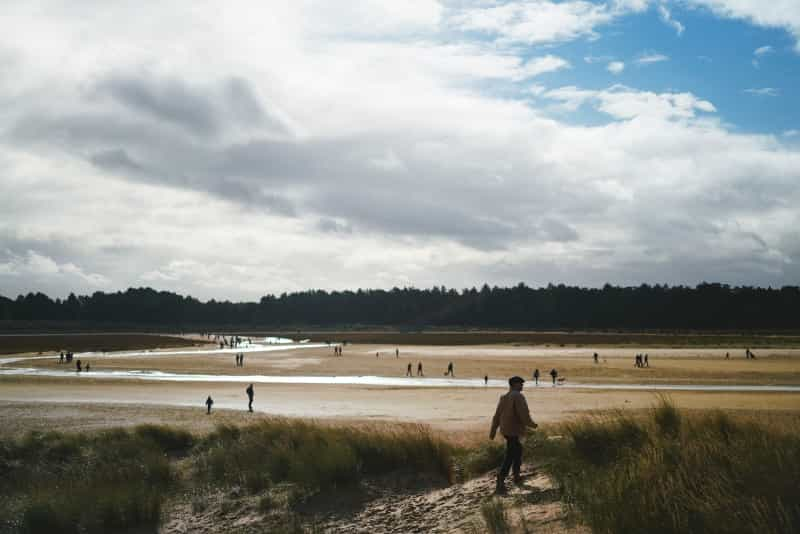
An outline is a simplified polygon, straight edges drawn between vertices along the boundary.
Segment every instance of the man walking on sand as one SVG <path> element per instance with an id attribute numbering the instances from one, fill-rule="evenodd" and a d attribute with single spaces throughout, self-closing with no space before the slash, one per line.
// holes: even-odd
<path id="1" fill-rule="evenodd" d="M 205 403 L 207 407 L 207 414 L 210 414 L 211 412 L 211 408 L 214 402 L 210 395 L 207 398 Z"/>
<path id="2" fill-rule="evenodd" d="M 254 395 L 254 390 L 252 382 L 246 389 L 246 393 L 248 397 L 249 401 L 248 408 L 251 413 L 253 412 L 253 407 L 252 407 Z"/>
<path id="3" fill-rule="evenodd" d="M 527 427 L 537 428 L 537 424 L 531 418 L 527 402 L 522 393 L 524 379 L 518 376 L 514 376 L 509 379 L 509 392 L 500 397 L 492 423 L 489 437 L 493 440 L 496 435 L 498 427 L 506 440 L 506 453 L 503 463 L 498 472 L 495 494 L 506 494 L 505 479 L 509 472 L 513 468 L 514 483 L 521 484 L 521 474 L 522 446 L 519 438 L 523 436 Z"/>

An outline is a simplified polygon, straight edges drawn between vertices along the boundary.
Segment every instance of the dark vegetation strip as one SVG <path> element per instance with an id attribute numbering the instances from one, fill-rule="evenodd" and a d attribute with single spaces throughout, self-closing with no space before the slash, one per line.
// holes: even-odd
<path id="1" fill-rule="evenodd" d="M 458 290 L 445 288 L 339 291 L 330 292 L 315 290 L 279 295 L 265 295 L 257 302 L 201 301 L 193 297 L 141 288 L 112 293 L 97 292 L 89 296 L 70 295 L 67 299 L 53 299 L 41 293 L 31 293 L 12 299 L 0 296 L 0 321 L 82 321 L 103 324 L 110 328 L 117 324 L 152 325 L 162 328 L 166 325 L 183 330 L 208 325 L 210 329 L 219 329 L 222 325 L 275 327 L 301 325 L 335 327 L 359 325 L 390 326 L 417 329 L 427 327 L 557 329 L 561 330 L 608 329 L 644 330 L 743 330 L 800 331 L 800 287 L 766 288 L 742 287 L 705 283 L 694 287 L 657 285 L 653 286 L 585 288 L 560 285 L 532 288 L 521 283 L 512 287 L 488 287 Z"/>
<path id="2" fill-rule="evenodd" d="M 789 425 L 764 424 L 755 419 L 741 419 L 719 412 L 689 416 L 665 400 L 645 420 L 632 418 L 624 414 L 579 420 L 563 426 L 564 440 L 541 440 L 538 452 L 553 459 L 548 471 L 562 485 L 565 503 L 575 508 L 596 533 L 622 534 L 647 532 L 656 534 L 727 533 L 800 533 L 800 427 L 796 419 Z"/>
<path id="3" fill-rule="evenodd" d="M 180 347 L 191 346 L 200 344 L 200 342 L 176 337 L 142 334 L 78 334 L 72 335 L 55 334 L 51 335 L 20 335 L 0 336 L 0 354 L 11 354 L 31 352 L 66 351 L 80 352 L 85 351 L 110 351 Z"/>
<path id="4" fill-rule="evenodd" d="M 134 529 L 153 532 L 161 521 L 164 502 L 183 489 L 202 487 L 241 487 L 255 495 L 277 484 L 291 484 L 295 502 L 322 492 L 355 486 L 366 477 L 379 476 L 403 470 L 450 480 L 452 465 L 451 447 L 431 434 L 426 427 L 411 425 L 375 428 L 328 427 L 300 421 L 276 419 L 242 427 L 222 426 L 205 437 L 196 437 L 185 431 L 162 426 L 146 425 L 129 430 L 118 429 L 89 434 L 31 433 L 19 440 L 0 440 L 0 531 L 34 533 L 86 533 L 119 532 Z M 177 460 L 190 467 L 180 477 L 175 467 Z M 266 493 L 262 500 L 268 504 L 272 498 Z"/>

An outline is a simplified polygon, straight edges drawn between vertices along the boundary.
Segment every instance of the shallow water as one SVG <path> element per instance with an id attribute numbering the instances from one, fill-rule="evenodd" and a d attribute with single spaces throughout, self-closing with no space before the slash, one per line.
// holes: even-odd
<path id="1" fill-rule="evenodd" d="M 0 368 L 0 376 L 29 376 L 104 379 L 122 379 L 179 382 L 210 382 L 284 384 L 346 385 L 425 388 L 508 388 L 506 380 L 489 380 L 488 385 L 484 385 L 484 379 L 393 377 L 371 376 L 285 376 L 170 373 L 158 371 L 131 370 L 78 372 L 28 368 Z M 800 392 L 800 385 L 675 384 L 628 384 L 568 382 L 555 387 L 562 389 L 627 390 L 661 391 L 758 392 Z M 543 382 L 538 386 L 526 385 L 527 390 L 535 388 L 548 389 L 554 386 Z"/>

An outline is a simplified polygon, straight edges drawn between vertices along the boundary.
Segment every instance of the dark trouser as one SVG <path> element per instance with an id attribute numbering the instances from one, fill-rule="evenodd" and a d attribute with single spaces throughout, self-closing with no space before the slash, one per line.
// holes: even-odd
<path id="1" fill-rule="evenodd" d="M 498 473 L 498 483 L 502 483 L 508 475 L 510 469 L 513 467 L 513 473 L 516 478 L 520 475 L 522 455 L 522 446 L 518 436 L 504 436 L 507 442 L 506 452 L 504 461 Z"/>
<path id="2" fill-rule="evenodd" d="M 248 407 L 250 412 L 253 412 L 252 404 L 253 402 L 253 396 L 249 397 L 249 402 Z"/>

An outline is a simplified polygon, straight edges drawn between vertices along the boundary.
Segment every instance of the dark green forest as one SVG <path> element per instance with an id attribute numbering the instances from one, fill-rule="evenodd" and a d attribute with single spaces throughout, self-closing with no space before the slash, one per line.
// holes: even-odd
<path id="1" fill-rule="evenodd" d="M 389 290 L 326 291 L 318 290 L 264 296 L 257 302 L 201 301 L 195 298 L 149 288 L 135 288 L 113 293 L 96 292 L 90 296 L 69 295 L 66 299 L 53 299 L 42 293 L 31 293 L 12 299 L 0 296 L 0 321 L 7 325 L 16 322 L 76 322 L 107 325 L 134 325 L 182 328 L 229 325 L 259 327 L 315 326 L 325 328 L 373 326 L 415 329 L 429 327 L 458 328 L 550 329 L 741 330 L 800 330 L 800 286 L 778 288 L 735 287 L 706 282 L 695 287 L 655 285 L 651 286 L 586 288 L 561 285 L 533 288 L 520 284 L 513 287 L 484 287 L 459 290 L 436 287 L 430 289 L 396 288 Z"/>

